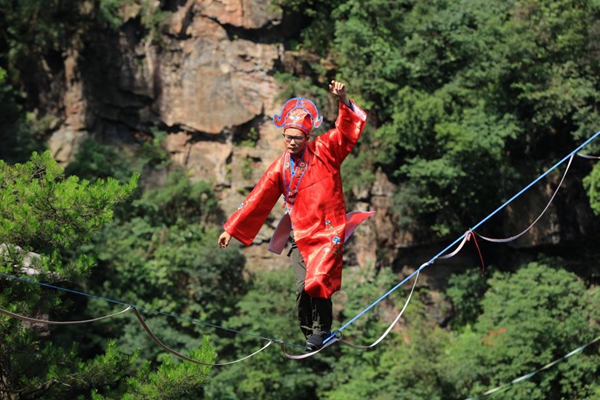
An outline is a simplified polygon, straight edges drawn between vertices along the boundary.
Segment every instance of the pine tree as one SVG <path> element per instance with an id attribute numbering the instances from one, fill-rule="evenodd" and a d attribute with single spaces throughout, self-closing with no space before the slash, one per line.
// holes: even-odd
<path id="1" fill-rule="evenodd" d="M 68 254 L 74 247 L 89 240 L 91 236 L 112 219 L 114 207 L 128 198 L 137 186 L 138 175 L 134 174 L 127 183 L 122 184 L 111 178 L 90 183 L 75 176 L 65 177 L 63 170 L 47 152 L 41 155 L 34 153 L 29 163 L 11 165 L 0 161 L 0 262 L 0 307 L 13 313 L 43 320 L 68 320 L 77 301 L 67 292 L 36 284 L 40 282 L 62 288 L 77 289 L 85 280 L 94 265 L 94 258 L 84 254 L 74 258 Z M 110 398 L 169 398 L 178 399 L 197 396 L 210 367 L 187 363 L 176 363 L 167 358 L 155 371 L 149 361 L 140 369 L 134 370 L 137 354 L 129 355 L 121 351 L 110 340 L 103 354 L 90 358 L 80 355 L 76 344 L 66 346 L 55 342 L 51 326 L 47 324 L 32 324 L 2 315 L 0 321 L 0 399 Z M 189 355 L 207 362 L 214 360 L 214 352 L 205 340 L 203 346 Z"/>

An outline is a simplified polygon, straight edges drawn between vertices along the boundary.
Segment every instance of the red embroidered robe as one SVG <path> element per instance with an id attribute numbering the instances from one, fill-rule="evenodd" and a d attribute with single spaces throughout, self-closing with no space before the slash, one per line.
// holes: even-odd
<path id="1" fill-rule="evenodd" d="M 356 144 L 365 126 L 366 116 L 363 110 L 353 103 L 353 109 L 340 102 L 335 128 L 307 143 L 302 159 L 295 162 L 295 172 L 292 178 L 290 157 L 287 151 L 269 166 L 253 190 L 223 227 L 227 232 L 246 246 L 250 245 L 281 195 L 285 196 L 295 240 L 306 265 L 305 290 L 311 297 L 328 298 L 341 287 L 343 244 L 349 233 L 346 232 L 347 224 L 346 208 L 340 172 L 340 165 Z M 358 217 L 359 223 L 372 213 L 367 213 L 362 217 Z"/>

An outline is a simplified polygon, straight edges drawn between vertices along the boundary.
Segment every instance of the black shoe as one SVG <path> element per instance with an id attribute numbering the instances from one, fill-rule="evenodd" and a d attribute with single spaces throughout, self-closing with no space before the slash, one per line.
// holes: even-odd
<path id="1" fill-rule="evenodd" d="M 305 348 L 305 350 L 309 352 L 313 352 L 318 350 L 322 348 L 324 343 L 323 344 L 324 340 L 330 336 L 329 332 L 326 333 L 316 334 L 313 333 L 312 335 L 308 336 Z"/>
<path id="2" fill-rule="evenodd" d="M 305 350 L 309 352 L 313 352 L 319 350 L 323 345 L 323 341 L 324 339 L 322 335 L 318 334 L 311 334 L 307 339 Z"/>

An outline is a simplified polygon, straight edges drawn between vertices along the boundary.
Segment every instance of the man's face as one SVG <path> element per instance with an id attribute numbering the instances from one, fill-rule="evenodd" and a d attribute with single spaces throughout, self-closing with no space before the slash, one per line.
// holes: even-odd
<path id="1" fill-rule="evenodd" d="M 308 136 L 304 134 L 301 130 L 294 128 L 289 128 L 284 131 L 283 135 L 286 146 L 286 148 L 291 155 L 296 156 L 300 156 L 304 150 L 307 144 L 308 140 Z"/>

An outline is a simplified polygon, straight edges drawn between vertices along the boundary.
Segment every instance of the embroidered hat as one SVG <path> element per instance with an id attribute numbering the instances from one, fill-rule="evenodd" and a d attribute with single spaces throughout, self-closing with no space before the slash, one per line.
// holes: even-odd
<path id="1" fill-rule="evenodd" d="M 313 128 L 317 128 L 321 126 L 323 119 L 316 106 L 312 101 L 301 97 L 297 97 L 288 100 L 283 106 L 280 114 L 273 117 L 273 122 L 277 127 L 290 128 L 296 128 L 308 135 Z"/>

